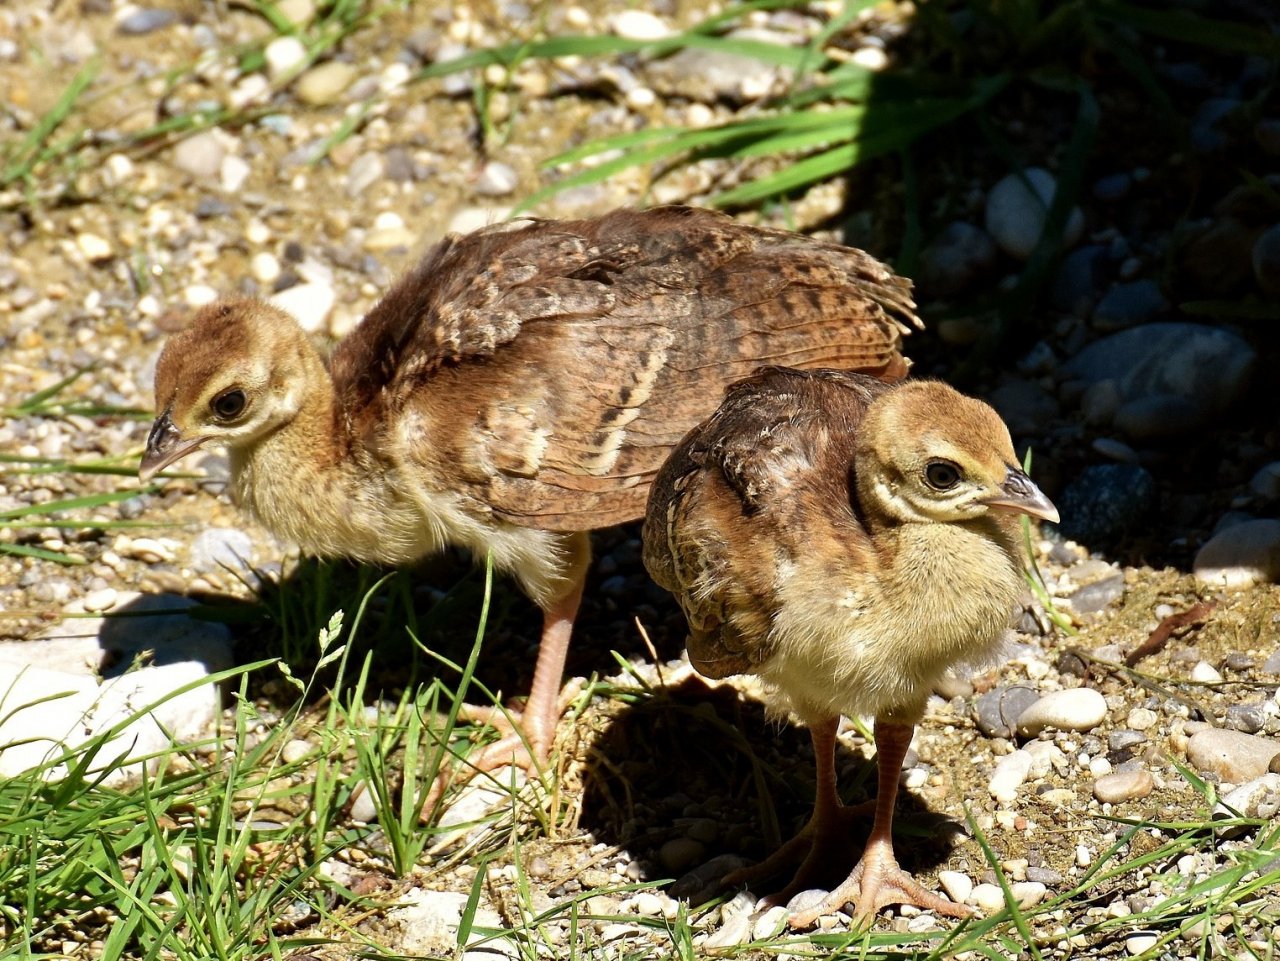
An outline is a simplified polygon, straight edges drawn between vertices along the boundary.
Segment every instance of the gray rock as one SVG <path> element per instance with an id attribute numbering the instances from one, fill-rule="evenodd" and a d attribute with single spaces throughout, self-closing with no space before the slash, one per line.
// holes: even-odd
<path id="1" fill-rule="evenodd" d="M 1251 260 L 1255 281 L 1262 292 L 1272 299 L 1280 299 L 1280 223 L 1264 231 L 1253 244 Z"/>
<path id="2" fill-rule="evenodd" d="M 1105 203 L 1113 203 L 1123 199 L 1127 196 L 1132 186 L 1133 179 L 1131 174 L 1124 172 L 1104 176 L 1098 179 L 1093 185 L 1093 195 L 1096 199 Z"/>
<path id="3" fill-rule="evenodd" d="M 1082 317 L 1088 313 L 1101 293 L 1110 274 L 1110 259 L 1107 248 L 1100 245 L 1087 245 L 1073 251 L 1064 258 L 1055 275 L 1049 291 L 1049 305 L 1053 310 Z"/>
<path id="4" fill-rule="evenodd" d="M 917 280 L 921 291 L 928 297 L 945 298 L 961 293 L 991 270 L 996 260 L 996 248 L 994 242 L 981 228 L 963 221 L 954 221 L 945 227 L 941 233 L 921 251 Z"/>
<path id="5" fill-rule="evenodd" d="M 1273 675 L 1280 675 L 1280 649 L 1272 652 L 1264 662 L 1260 669 L 1262 672 Z"/>
<path id="6" fill-rule="evenodd" d="M 1230 141 L 1229 128 L 1226 122 L 1242 105 L 1239 100 L 1232 98 L 1210 98 L 1201 104 L 1192 120 L 1190 135 L 1193 148 L 1198 152 L 1204 154 L 1213 153 L 1224 149 Z"/>
<path id="7" fill-rule="evenodd" d="M 1222 216 L 1187 244 L 1181 252 L 1177 266 L 1177 279 L 1199 294 L 1211 297 L 1224 297 L 1244 292 L 1252 278 L 1251 261 L 1253 247 L 1263 228 L 1249 225 L 1235 216 Z"/>
<path id="8" fill-rule="evenodd" d="M 1113 379 L 1122 404 L 1146 397 L 1177 396 L 1212 415 L 1225 410 L 1246 391 L 1256 358 L 1255 352 L 1241 337 L 1222 329 L 1194 323 L 1171 322 L 1146 324 L 1107 336 L 1093 343 L 1065 363 L 1063 371 L 1067 377 L 1090 383 Z"/>
<path id="9" fill-rule="evenodd" d="M 1118 572 L 1110 576 L 1098 580 L 1083 586 L 1067 597 L 1062 599 L 1072 612 L 1082 615 L 1098 613 L 1123 597 L 1125 586 L 1123 574 Z"/>
<path id="10" fill-rule="evenodd" d="M 1251 734 L 1257 733 L 1264 728 L 1266 720 L 1266 712 L 1263 704 L 1259 703 L 1231 705 L 1227 707 L 1223 723 L 1226 728 Z"/>
<path id="11" fill-rule="evenodd" d="M 1251 492 L 1267 500 L 1280 499 L 1280 460 L 1266 464 L 1257 471 L 1251 479 L 1249 485 Z"/>
<path id="12" fill-rule="evenodd" d="M 724 102 L 737 106 L 759 98 L 772 86 L 770 69 L 762 67 L 761 61 L 754 57 L 718 50 L 683 47 L 672 55 L 649 64 L 645 72 L 647 84 L 660 94 L 687 98 L 706 103 Z M 741 30 L 732 32 L 731 36 L 759 39 L 763 36 L 771 38 L 773 42 L 786 42 L 786 38 L 768 31 Z M 783 80 L 791 71 L 778 71 L 773 75 Z"/>
<path id="13" fill-rule="evenodd" d="M 485 164 L 475 183 L 475 191 L 482 196 L 505 196 L 514 192 L 519 182 L 518 174 L 510 165 L 496 161 L 491 161 Z"/>
<path id="14" fill-rule="evenodd" d="M 354 160 L 347 171 L 345 189 L 348 196 L 353 198 L 358 196 L 385 176 L 386 164 L 383 156 L 376 152 L 369 152 L 361 155 Z"/>
<path id="15" fill-rule="evenodd" d="M 1280 742 L 1240 732 L 1211 728 L 1196 733 L 1189 739 L 1186 750 L 1188 759 L 1197 771 L 1215 776 L 1222 781 L 1238 784 L 1266 775 L 1270 761 L 1280 753 Z"/>
<path id="16" fill-rule="evenodd" d="M 222 162 L 227 153 L 227 149 L 222 139 L 213 130 L 206 130 L 179 141 L 173 149 L 173 162 L 178 168 L 198 180 L 212 181 L 218 177 Z"/>
<path id="17" fill-rule="evenodd" d="M 1000 414 L 1005 421 L 1011 433 L 1016 436 L 1042 435 L 1058 415 L 1058 402 L 1052 395 L 1037 383 L 1019 379 L 1010 379 L 990 392 L 986 399 Z"/>
<path id="18" fill-rule="evenodd" d="M 1118 729 L 1108 734 L 1108 749 L 1115 754 L 1128 751 L 1137 746 L 1146 743 L 1148 739 L 1146 735 L 1139 731 L 1130 729 Z M 1120 763 L 1128 758 L 1118 758 L 1114 756 L 1110 758 L 1114 763 Z"/>
<path id="19" fill-rule="evenodd" d="M 658 858 L 664 869 L 672 874 L 682 874 L 705 857 L 705 845 L 698 841 L 687 838 L 674 838 L 664 843 L 659 850 Z"/>
<path id="20" fill-rule="evenodd" d="M 1056 499 L 1062 519 L 1059 529 L 1063 536 L 1089 546 L 1113 543 L 1144 523 L 1156 507 L 1157 491 L 1154 479 L 1143 467 L 1129 464 L 1089 465 Z"/>
<path id="21" fill-rule="evenodd" d="M 192 542 L 190 560 L 193 569 L 200 572 L 206 572 L 223 569 L 238 571 L 247 570 L 253 554 L 253 542 L 248 534 L 236 528 L 210 528 L 200 532 Z"/>
<path id="22" fill-rule="evenodd" d="M 753 918 L 748 914 L 738 913 L 730 916 L 702 945 L 703 949 L 710 951 L 721 950 L 738 946 L 746 943 L 750 940 L 753 924 Z"/>
<path id="23" fill-rule="evenodd" d="M 1145 798 L 1154 790 L 1154 776 L 1144 768 L 1111 773 L 1097 779 L 1093 787 L 1094 796 L 1099 802 L 1115 804 L 1129 800 Z"/>
<path id="24" fill-rule="evenodd" d="M 1057 189 L 1056 179 L 1046 169 L 1033 167 L 1006 176 L 995 185 L 988 195 L 985 211 L 985 228 L 996 244 L 1010 256 L 1022 261 L 1028 260 L 1043 232 L 1048 210 Z M 1079 240 L 1084 228 L 1084 214 L 1076 207 L 1070 212 L 1063 230 L 1062 245 L 1068 249 Z"/>
<path id="25" fill-rule="evenodd" d="M 1215 807 L 1212 815 L 1214 819 L 1274 817 L 1280 801 L 1280 773 L 1266 773 L 1241 785 L 1223 796 Z M 1242 833 L 1246 828 L 1242 826 L 1237 829 L 1237 833 Z"/>
<path id="26" fill-rule="evenodd" d="M 1148 278 L 1115 285 L 1109 290 L 1095 308 L 1092 317 L 1092 323 L 1095 328 L 1108 331 L 1124 329 L 1148 322 L 1168 309 L 1169 305 L 1156 281 Z"/>
<path id="27" fill-rule="evenodd" d="M 748 860 L 737 854 L 723 854 L 715 857 L 683 875 L 672 885 L 668 892 L 672 898 L 688 900 L 692 903 L 699 903 L 716 892 L 723 877 L 750 864 Z"/>
<path id="28" fill-rule="evenodd" d="M 175 10 L 171 10 L 147 8 L 139 8 L 126 15 L 117 23 L 116 28 L 119 33 L 132 36 L 139 36 L 148 34 L 164 28 L 179 21 L 181 15 Z"/>
<path id="29" fill-rule="evenodd" d="M 1280 580 L 1280 520 L 1264 519 L 1236 524 L 1220 531 L 1201 547 L 1196 556 L 1193 565 L 1196 579 L 1202 583 L 1230 589 L 1242 589 L 1261 583 L 1274 583 Z"/>
<path id="30" fill-rule="evenodd" d="M 1141 441 L 1151 441 L 1182 437 L 1204 426 L 1211 417 L 1210 413 L 1186 398 L 1171 394 L 1162 394 L 1137 398 L 1121 405 L 1116 412 L 1113 423 L 1116 428 L 1131 438 Z"/>
<path id="31" fill-rule="evenodd" d="M 1020 715 L 1040 698 L 1038 690 L 1026 685 L 999 686 L 978 698 L 974 705 L 976 724 L 979 730 L 988 737 L 1012 737 Z"/>
<path id="32" fill-rule="evenodd" d="M 1075 731 L 1088 731 L 1098 726 L 1107 715 L 1106 701 L 1100 693 L 1090 688 L 1084 687 L 1048 693 L 1020 714 L 1017 724 L 1017 731 L 1021 736 L 1032 737 L 1047 729 Z"/>

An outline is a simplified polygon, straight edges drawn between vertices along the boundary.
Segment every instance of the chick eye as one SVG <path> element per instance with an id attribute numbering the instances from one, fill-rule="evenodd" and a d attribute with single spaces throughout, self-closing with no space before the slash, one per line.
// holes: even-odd
<path id="1" fill-rule="evenodd" d="M 925 478 L 929 486 L 939 491 L 945 491 L 954 487 L 961 480 L 961 472 L 957 465 L 945 460 L 936 460 L 926 465 L 925 472 Z"/>
<path id="2" fill-rule="evenodd" d="M 213 398 L 210 405 L 215 414 L 222 419 L 230 419 L 236 417 L 244 410 L 246 399 L 244 392 L 236 387 L 222 393 Z"/>

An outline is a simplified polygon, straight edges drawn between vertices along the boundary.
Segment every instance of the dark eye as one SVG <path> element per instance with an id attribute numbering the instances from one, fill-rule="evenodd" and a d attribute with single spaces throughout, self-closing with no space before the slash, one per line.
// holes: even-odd
<path id="1" fill-rule="evenodd" d="M 943 491 L 953 488 L 961 480 L 961 472 L 957 465 L 945 460 L 937 460 L 929 463 L 925 470 L 925 478 L 928 484 L 936 490 Z"/>
<path id="2" fill-rule="evenodd" d="M 215 414 L 222 419 L 230 419 L 239 415 L 245 407 L 246 399 L 244 392 L 237 388 L 225 391 L 213 398 L 210 405 Z"/>

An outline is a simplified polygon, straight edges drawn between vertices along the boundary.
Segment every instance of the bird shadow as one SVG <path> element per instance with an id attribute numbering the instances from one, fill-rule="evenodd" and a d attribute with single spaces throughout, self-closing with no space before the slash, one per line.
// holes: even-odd
<path id="1" fill-rule="evenodd" d="M 616 715 L 588 749 L 580 823 L 599 841 L 625 848 L 640 863 L 643 881 L 676 877 L 670 892 L 698 904 L 719 892 L 720 876 L 739 865 L 761 861 L 804 827 L 813 809 L 814 759 L 807 729 L 769 716 L 764 704 L 728 683 L 710 684 L 690 675 L 660 687 Z M 961 830 L 955 822 L 929 809 L 905 788 L 899 795 L 895 832 L 900 860 L 907 871 L 934 869 L 949 856 L 942 836 Z M 839 742 L 836 761 L 842 800 L 852 805 L 875 797 L 875 761 Z M 849 857 L 836 884 L 858 859 L 870 828 L 870 817 L 849 839 Z M 790 878 L 783 873 L 760 884 L 757 895 L 782 888 Z"/>

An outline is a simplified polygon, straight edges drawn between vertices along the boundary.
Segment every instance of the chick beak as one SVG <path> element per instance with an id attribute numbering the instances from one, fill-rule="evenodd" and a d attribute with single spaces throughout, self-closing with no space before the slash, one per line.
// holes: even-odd
<path id="1" fill-rule="evenodd" d="M 1059 523 L 1059 512 L 1048 498 L 1023 471 L 1014 467 L 1010 467 L 998 493 L 981 501 L 988 507 L 1012 511 L 1029 515 L 1053 523 Z"/>
<path id="2" fill-rule="evenodd" d="M 158 472 L 199 447 L 207 438 L 184 439 L 180 431 L 172 421 L 170 412 L 167 408 L 153 423 L 139 469 L 139 479 L 144 483 L 150 480 Z"/>

